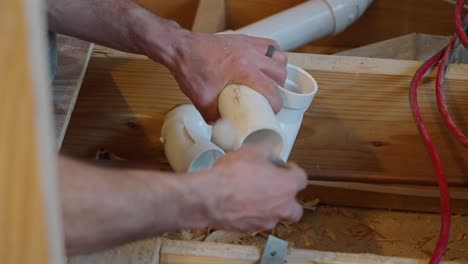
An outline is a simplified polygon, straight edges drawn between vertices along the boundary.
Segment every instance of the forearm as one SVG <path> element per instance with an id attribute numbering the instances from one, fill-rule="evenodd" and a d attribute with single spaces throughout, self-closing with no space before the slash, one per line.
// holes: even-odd
<path id="1" fill-rule="evenodd" d="M 49 30 L 55 32 L 72 36 L 123 51 L 147 55 L 147 46 L 151 46 L 152 58 L 164 64 L 171 64 L 178 45 L 182 36 L 188 32 L 180 28 L 175 22 L 158 17 L 132 0 L 48 0 L 48 18 Z"/>
<path id="2" fill-rule="evenodd" d="M 131 241 L 161 234 L 185 228 L 196 228 L 208 225 L 208 223 L 203 214 L 204 203 L 187 182 L 188 178 L 183 175 L 145 171 L 102 168 L 71 160 L 61 157 L 59 162 L 60 188 L 67 252 L 71 255 L 95 251 Z"/>

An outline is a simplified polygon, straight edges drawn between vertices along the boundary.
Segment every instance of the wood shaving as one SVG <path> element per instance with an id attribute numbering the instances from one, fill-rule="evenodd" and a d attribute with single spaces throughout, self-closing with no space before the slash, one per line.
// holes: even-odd
<path id="1" fill-rule="evenodd" d="M 430 257 L 432 256 L 432 251 L 428 250 L 419 250 L 427 256 Z"/>
<path id="2" fill-rule="evenodd" d="M 335 233 L 331 230 L 326 229 L 326 231 L 325 231 L 327 236 L 331 238 L 332 240 L 336 241 L 337 238 Z"/>
<path id="3" fill-rule="evenodd" d="M 315 211 L 318 204 L 319 204 L 320 200 L 317 198 L 314 199 L 309 201 L 303 201 L 299 199 L 296 200 L 301 204 L 301 205 L 304 209 L 309 210 Z"/>
<path id="4" fill-rule="evenodd" d="M 424 237 L 416 242 L 417 244 L 416 248 L 420 249 L 425 246 L 428 242 L 435 238 L 435 236 L 426 236 L 428 237 Z"/>
<path id="5" fill-rule="evenodd" d="M 357 237 L 361 239 L 372 233 L 373 233 L 374 229 L 373 229 L 369 226 L 365 224 L 358 224 L 349 228 L 349 233 L 353 236 Z"/>
<path id="6" fill-rule="evenodd" d="M 312 246 L 313 245 L 313 241 L 310 240 L 307 234 L 304 234 L 303 237 L 304 242 L 304 246 L 308 248 Z"/>
<path id="7" fill-rule="evenodd" d="M 95 157 L 95 159 L 98 160 L 102 160 L 119 161 L 128 161 L 127 159 L 120 157 L 117 155 L 105 149 L 100 149 L 96 152 Z"/>
<path id="8" fill-rule="evenodd" d="M 341 215 L 348 218 L 356 219 L 357 215 L 351 211 L 346 209 L 341 209 L 340 212 Z"/>
<path id="9" fill-rule="evenodd" d="M 456 241 L 460 241 L 464 240 L 465 236 L 466 236 L 465 233 L 459 233 L 455 238 Z"/>

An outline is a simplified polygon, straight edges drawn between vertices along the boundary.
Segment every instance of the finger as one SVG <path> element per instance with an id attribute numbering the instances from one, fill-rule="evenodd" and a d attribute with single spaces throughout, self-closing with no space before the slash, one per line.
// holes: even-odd
<path id="1" fill-rule="evenodd" d="M 257 53 L 253 55 L 253 59 L 257 62 L 257 67 L 267 76 L 275 81 L 279 86 L 283 86 L 285 82 L 287 75 L 287 69 L 285 64 L 281 64 L 275 61 L 272 61 L 271 58 L 265 57 L 267 56 L 263 56 L 259 53 Z"/>
<path id="2" fill-rule="evenodd" d="M 261 227 L 258 228 L 261 228 L 263 230 L 268 230 L 266 231 L 273 230 L 275 228 L 279 221 L 275 219 L 271 219 L 273 220 L 266 221 L 264 224 L 263 223 Z"/>
<path id="3" fill-rule="evenodd" d="M 265 47 L 258 47 L 259 51 L 259 54 L 261 54 L 265 57 L 269 60 L 274 62 L 280 65 L 285 66 L 287 65 L 288 59 L 286 53 L 279 48 L 275 48 L 275 49 L 272 56 L 271 57 L 265 56 L 266 54 L 264 51 L 263 54 L 262 54 L 262 50 L 265 50 Z M 267 45 L 267 49 L 268 51 L 268 47 Z"/>
<path id="4" fill-rule="evenodd" d="M 289 211 L 288 215 L 282 220 L 284 220 L 291 223 L 295 223 L 299 221 L 302 218 L 303 214 L 303 209 L 301 205 L 295 200 L 293 200 L 290 205 L 288 209 Z"/>
<path id="5" fill-rule="evenodd" d="M 218 96 L 216 96 L 212 98 L 197 98 L 197 100 L 193 100 L 194 104 L 196 108 L 200 113 L 204 119 L 208 124 L 212 124 L 220 118 L 220 114 L 218 108 Z"/>
<path id="6" fill-rule="evenodd" d="M 267 99 L 275 113 L 279 112 L 282 106 L 282 100 L 279 91 L 278 87 L 277 82 L 266 75 L 261 71 L 253 67 L 248 67 L 251 69 L 247 69 L 247 74 L 243 76 L 235 76 L 241 83 L 254 89 L 261 94 Z"/>
<path id="7" fill-rule="evenodd" d="M 265 56 L 268 50 L 268 46 L 270 45 L 274 47 L 275 49 L 272 57 L 268 59 L 275 61 L 281 65 L 282 65 L 286 66 L 288 59 L 285 53 L 278 44 L 274 41 L 270 39 L 260 39 L 262 40 L 258 42 L 256 46 L 259 53 L 264 56 L 268 58 L 269 57 Z"/>
<path id="8" fill-rule="evenodd" d="M 305 189 L 308 184 L 308 176 L 304 169 L 303 169 L 296 164 L 297 163 L 290 162 L 286 164 L 286 166 L 289 170 L 289 174 L 294 176 L 296 180 L 298 190 L 302 190 Z"/>
<path id="9" fill-rule="evenodd" d="M 256 157 L 256 159 L 267 160 L 269 160 L 274 149 L 273 146 L 270 141 L 266 140 L 263 140 L 258 142 L 249 144 L 246 144 L 242 147 L 249 153 L 250 153 Z"/>

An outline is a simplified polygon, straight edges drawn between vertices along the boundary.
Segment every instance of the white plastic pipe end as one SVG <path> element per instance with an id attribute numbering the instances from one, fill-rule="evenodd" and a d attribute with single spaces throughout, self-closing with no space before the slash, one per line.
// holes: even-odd
<path id="1" fill-rule="evenodd" d="M 315 80 L 312 76 L 302 69 L 293 65 L 287 65 L 287 78 L 284 87 L 280 87 L 280 93 L 283 100 L 283 106 L 277 116 L 280 126 L 285 136 L 285 149 L 282 156 L 283 161 L 287 161 L 295 141 L 302 122 L 304 113 L 309 107 L 317 92 L 318 88 L 317 82 Z"/>
<path id="2" fill-rule="evenodd" d="M 262 141 L 266 141 L 271 143 L 274 154 L 278 156 L 282 156 L 285 149 L 285 138 L 274 113 L 269 103 L 265 97 L 253 89 L 247 86 L 234 84 L 228 86 L 220 93 L 218 101 L 218 108 L 222 119 L 213 126 L 213 142 L 221 147 L 226 151 L 231 151 L 239 149 L 243 144 L 256 143 Z"/>
<path id="3" fill-rule="evenodd" d="M 164 146 L 165 153 L 169 163 L 174 171 L 179 172 L 193 172 L 209 168 L 221 157 L 225 154 L 223 150 L 213 143 L 211 141 L 212 128 L 204 120 L 200 114 L 193 105 L 189 104 L 177 106 L 166 115 L 161 132 L 161 141 Z"/>

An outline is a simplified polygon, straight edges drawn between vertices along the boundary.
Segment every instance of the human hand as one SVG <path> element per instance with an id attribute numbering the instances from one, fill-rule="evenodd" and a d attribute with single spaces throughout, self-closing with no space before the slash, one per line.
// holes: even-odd
<path id="1" fill-rule="evenodd" d="M 277 86 L 284 84 L 287 72 L 286 70 L 287 58 L 285 54 L 273 40 L 250 37 L 244 35 L 228 34 L 215 35 L 194 33 L 181 31 L 172 60 L 166 64 L 176 79 L 181 89 L 190 99 L 206 121 L 211 122 L 216 121 L 219 117 L 217 102 L 219 93 L 229 84 L 241 84 L 251 87 L 263 95 L 270 103 L 274 111 L 278 112 L 283 104 Z M 265 56 L 269 45 L 275 46 L 276 50 L 272 58 Z"/>
<path id="2" fill-rule="evenodd" d="M 205 203 L 205 212 L 208 226 L 226 230 L 251 231 L 272 230 L 279 221 L 296 222 L 302 217 L 303 209 L 296 200 L 296 194 L 307 186 L 307 177 L 305 172 L 295 164 L 289 162 L 285 169 L 274 165 L 269 159 L 271 150 L 268 145 L 261 144 L 259 145 L 245 145 L 237 151 L 229 153 L 218 161 L 211 170 L 199 172 L 196 180 L 199 193 Z"/>

